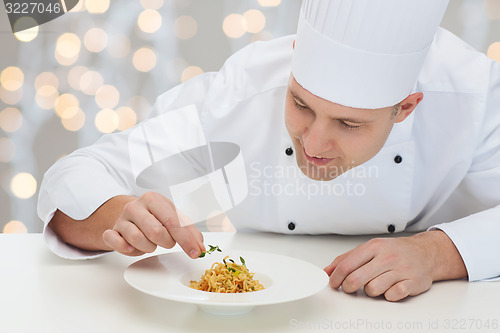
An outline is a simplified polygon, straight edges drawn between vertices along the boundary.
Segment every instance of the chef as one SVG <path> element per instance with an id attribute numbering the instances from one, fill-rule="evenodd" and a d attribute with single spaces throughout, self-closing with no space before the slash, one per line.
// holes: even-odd
<path id="1" fill-rule="evenodd" d="M 90 258 L 114 250 L 126 255 L 138 255 L 155 250 L 157 246 L 170 248 L 177 243 L 194 259 L 204 250 L 202 235 L 189 219 L 199 213 L 179 197 L 194 198 L 204 171 L 213 184 L 222 179 L 227 186 L 213 186 L 216 199 L 227 198 L 224 208 L 236 230 L 254 230 L 294 234 L 379 234 L 406 231 L 417 232 L 409 237 L 375 238 L 337 257 L 325 268 L 332 287 L 351 293 L 363 287 L 368 296 L 383 296 L 391 302 L 429 290 L 433 281 L 467 278 L 471 281 L 500 277 L 500 123 L 500 66 L 439 26 L 448 0 L 303 0 L 297 34 L 265 42 L 252 43 L 229 58 L 219 72 L 201 75 L 160 95 L 148 119 L 128 131 L 107 135 L 91 146 L 76 151 L 55 164 L 46 172 L 40 191 L 38 214 L 45 223 L 44 236 L 50 249 L 64 258 Z M 200 205 L 207 196 L 198 196 Z"/>

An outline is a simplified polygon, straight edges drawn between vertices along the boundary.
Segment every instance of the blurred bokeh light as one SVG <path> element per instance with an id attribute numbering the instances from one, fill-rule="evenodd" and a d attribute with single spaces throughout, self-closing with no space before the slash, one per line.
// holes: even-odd
<path id="1" fill-rule="evenodd" d="M 196 34 L 198 30 L 198 25 L 196 20 L 191 16 L 184 15 L 177 18 L 174 23 L 174 30 L 177 37 L 182 40 L 187 40 L 193 38 Z"/>
<path id="2" fill-rule="evenodd" d="M 94 14 L 102 14 L 106 12 L 109 8 L 110 4 L 110 0 L 84 0 L 85 2 L 85 8 L 89 13 Z"/>
<path id="3" fill-rule="evenodd" d="M 42 86 L 46 85 L 54 87 L 57 90 L 59 86 L 59 80 L 56 75 L 52 72 L 42 72 L 36 77 L 35 81 L 35 85 L 34 85 L 36 89 L 40 89 Z"/>
<path id="4" fill-rule="evenodd" d="M 247 11 L 243 14 L 243 18 L 246 22 L 245 27 L 247 32 L 252 33 L 257 33 L 261 32 L 264 28 L 266 23 L 266 20 L 264 14 L 259 10 L 252 9 Z"/>
<path id="5" fill-rule="evenodd" d="M 146 47 L 142 47 L 135 52 L 133 56 L 133 65 L 138 71 L 143 72 L 148 72 L 152 70 L 156 65 L 157 58 L 155 52 L 150 48 Z"/>
<path id="6" fill-rule="evenodd" d="M 21 126 L 23 121 L 23 118 L 21 113 L 18 109 L 11 107 L 9 107 L 0 112 L 0 128 L 7 132 L 14 132 L 18 130 Z"/>
<path id="7" fill-rule="evenodd" d="M 99 28 L 92 28 L 86 32 L 84 36 L 84 44 L 87 50 L 91 52 L 97 53 L 103 51 L 106 47 L 108 43 L 108 39 L 107 34 L 103 29 Z"/>
<path id="8" fill-rule="evenodd" d="M 66 66 L 70 66 L 76 62 L 79 56 L 81 45 L 81 41 L 79 37 L 75 34 L 71 33 L 64 33 L 58 38 L 55 51 L 55 57 L 59 64 Z"/>
<path id="9" fill-rule="evenodd" d="M 72 107 L 65 110 L 65 111 L 61 116 L 61 123 L 65 129 L 72 132 L 76 132 L 80 130 L 84 126 L 85 122 L 85 114 L 80 108 L 76 107 Z"/>
<path id="10" fill-rule="evenodd" d="M 196 66 L 187 66 L 183 71 L 181 77 L 181 82 L 185 82 L 190 79 L 194 77 L 203 73 L 203 71 L 200 67 Z"/>
<path id="11" fill-rule="evenodd" d="M 274 7 L 278 6 L 281 2 L 281 0 L 258 0 L 258 2 L 261 6 L 266 7 Z"/>
<path id="12" fill-rule="evenodd" d="M 116 114 L 118 115 L 119 121 L 117 128 L 118 130 L 123 131 L 127 129 L 136 125 L 137 121 L 137 116 L 135 112 L 132 108 L 125 106 L 124 106 L 117 109 L 116 110 Z"/>
<path id="13" fill-rule="evenodd" d="M 52 85 L 42 85 L 42 86 L 36 89 L 36 93 L 35 100 L 39 107 L 43 109 L 48 110 L 52 109 L 55 105 L 58 97 L 59 97 L 59 94 L 57 88 Z"/>
<path id="14" fill-rule="evenodd" d="M 5 224 L 5 225 L 3 228 L 3 233 L 27 233 L 28 231 L 25 225 L 25 224 L 20 221 L 14 220 L 12 220 Z"/>
<path id="15" fill-rule="evenodd" d="M 97 90 L 103 86 L 104 82 L 104 80 L 102 76 L 99 72 L 95 71 L 88 70 L 83 73 L 80 78 L 79 83 L 79 87 L 81 91 L 88 95 L 92 96 L 96 94 Z"/>
<path id="16" fill-rule="evenodd" d="M 162 23 L 162 18 L 159 12 L 153 9 L 146 9 L 139 15 L 138 20 L 138 25 L 141 30 L 147 33 L 153 33 L 157 31 L 161 27 Z"/>
<path id="17" fill-rule="evenodd" d="M 224 32 L 228 37 L 233 38 L 239 38 L 243 36 L 247 30 L 247 23 L 244 17 L 240 14 L 232 13 L 227 16 L 224 20 L 222 26 Z"/>
<path id="18" fill-rule="evenodd" d="M 97 105 L 101 108 L 113 108 L 118 104 L 120 97 L 120 95 L 116 87 L 112 85 L 105 85 L 101 87 L 96 91 L 95 100 Z"/>
<path id="19" fill-rule="evenodd" d="M 163 5 L 164 1 L 162 0 L 140 0 L 141 6 L 145 9 L 156 9 L 154 10 L 160 9 Z"/>
<path id="20" fill-rule="evenodd" d="M 110 133 L 114 131 L 118 128 L 120 120 L 119 116 L 114 110 L 110 109 L 103 109 L 98 112 L 95 118 L 95 125 L 98 130 L 103 133 Z"/>
<path id="21" fill-rule="evenodd" d="M 3 87 L 5 89 L 9 91 L 15 91 L 21 88 L 23 84 L 24 78 L 24 74 L 20 68 L 16 67 L 8 67 L 0 73 L 0 83 Z"/>
<path id="22" fill-rule="evenodd" d="M 23 27 L 29 26 L 33 26 L 34 27 L 28 29 L 16 32 L 14 35 L 19 41 L 24 42 L 30 42 L 35 39 L 38 35 L 39 31 L 39 27 L 37 26 L 35 21 L 34 18 L 27 16 L 22 16 L 15 22 L 14 27 L 14 31 L 20 30 L 16 27 L 19 25 Z"/>
<path id="23" fill-rule="evenodd" d="M 27 199 L 33 196 L 37 189 L 37 182 L 33 175 L 25 172 L 22 172 L 15 175 L 12 179 L 10 183 L 10 188 L 13 194 L 17 197 L 23 199 Z"/>

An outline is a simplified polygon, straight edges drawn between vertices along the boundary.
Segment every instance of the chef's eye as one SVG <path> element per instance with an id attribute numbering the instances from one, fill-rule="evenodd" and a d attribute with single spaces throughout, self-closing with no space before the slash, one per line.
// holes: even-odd
<path id="1" fill-rule="evenodd" d="M 310 109 L 306 106 L 298 103 L 296 99 L 294 99 L 295 106 L 299 109 L 302 110 L 307 110 Z"/>
<path id="2" fill-rule="evenodd" d="M 344 121 L 340 120 L 339 121 L 340 125 L 346 129 L 353 130 L 360 128 L 360 125 L 351 125 Z"/>

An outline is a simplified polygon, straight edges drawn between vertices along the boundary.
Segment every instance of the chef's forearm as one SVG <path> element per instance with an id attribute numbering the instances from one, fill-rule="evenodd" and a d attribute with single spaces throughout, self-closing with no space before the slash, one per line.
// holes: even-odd
<path id="1" fill-rule="evenodd" d="M 137 198 L 130 196 L 117 196 L 108 200 L 86 219 L 82 220 L 75 220 L 70 217 L 59 210 L 57 210 L 50 222 L 49 227 L 65 242 L 71 245 L 84 250 L 92 251 L 111 250 L 104 242 L 102 238 L 103 232 L 108 229 L 112 229 L 116 221 L 121 215 L 125 204 Z"/>

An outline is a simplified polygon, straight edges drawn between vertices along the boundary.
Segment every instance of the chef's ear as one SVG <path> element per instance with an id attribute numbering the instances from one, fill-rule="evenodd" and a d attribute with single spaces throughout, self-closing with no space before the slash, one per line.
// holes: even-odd
<path id="1" fill-rule="evenodd" d="M 420 102 L 422 101 L 423 97 L 423 93 L 421 92 L 416 92 L 418 93 L 411 94 L 402 101 L 397 105 L 397 110 L 395 118 L 395 122 L 397 123 L 401 122 L 407 118 L 413 111 Z"/>

